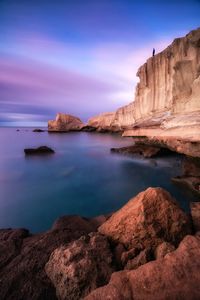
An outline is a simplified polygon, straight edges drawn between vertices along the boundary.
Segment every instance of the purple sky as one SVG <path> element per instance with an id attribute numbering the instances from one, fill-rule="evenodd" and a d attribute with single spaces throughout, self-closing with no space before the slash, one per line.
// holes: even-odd
<path id="1" fill-rule="evenodd" d="M 176 37 L 185 35 L 189 31 L 200 26 L 200 1 L 150 1 L 110 0 L 59 1 L 43 0 L 28 1 L 22 0 L 0 0 L 0 26 L 1 30 L 0 41 L 0 125 L 39 125 L 46 124 L 47 120 L 54 118 L 57 112 L 63 112 L 77 115 L 85 121 L 91 116 L 106 111 L 112 111 L 134 100 L 134 88 L 137 81 L 136 72 L 139 66 L 145 62 L 152 52 L 154 46 L 157 52 L 162 50 Z"/>

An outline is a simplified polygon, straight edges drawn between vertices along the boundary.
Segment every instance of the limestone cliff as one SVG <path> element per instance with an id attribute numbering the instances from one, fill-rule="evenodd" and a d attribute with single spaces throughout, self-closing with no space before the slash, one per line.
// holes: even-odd
<path id="1" fill-rule="evenodd" d="M 77 131 L 81 130 L 84 125 L 80 119 L 74 116 L 68 114 L 58 113 L 55 120 L 52 120 L 48 122 L 48 131 L 57 131 L 62 132 L 73 131 Z"/>
<path id="2" fill-rule="evenodd" d="M 136 89 L 134 102 L 127 106 L 120 109 L 121 114 L 117 111 L 115 117 L 115 124 L 127 124 L 130 129 L 130 124 L 133 130 L 124 133 L 127 135 L 148 135 L 147 131 L 135 131 L 134 128 L 155 128 L 156 125 L 160 130 L 154 135 L 187 137 L 188 138 L 196 136 L 199 140 L 200 118 L 200 28 L 192 31 L 184 37 L 175 39 L 172 44 L 160 53 L 148 59 L 146 63 L 140 67 L 137 74 L 140 79 Z M 180 130 L 176 132 L 177 129 L 184 127 L 184 130 Z M 149 135 L 153 135 L 152 130 Z"/>

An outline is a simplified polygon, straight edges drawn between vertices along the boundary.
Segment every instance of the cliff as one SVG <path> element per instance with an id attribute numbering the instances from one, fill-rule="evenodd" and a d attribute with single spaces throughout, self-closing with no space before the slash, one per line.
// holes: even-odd
<path id="1" fill-rule="evenodd" d="M 136 88 L 135 99 L 128 107 L 122 108 L 120 117 L 117 117 L 118 112 L 116 112 L 115 123 L 124 124 L 125 120 L 129 120 L 128 125 L 130 129 L 131 118 L 132 120 L 132 129 L 124 133 L 125 136 L 141 135 L 152 136 L 178 136 L 182 138 L 200 138 L 199 132 L 200 126 L 200 28 L 192 31 L 184 37 L 175 39 L 172 44 L 160 53 L 148 59 L 146 63 L 140 67 L 137 74 L 140 80 Z M 142 130 L 138 131 L 138 128 L 145 128 L 145 131 Z M 156 127 L 158 131 L 152 131 Z"/>

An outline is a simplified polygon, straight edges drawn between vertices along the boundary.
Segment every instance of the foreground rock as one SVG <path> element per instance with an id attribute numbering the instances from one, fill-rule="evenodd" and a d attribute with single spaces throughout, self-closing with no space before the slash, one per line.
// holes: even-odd
<path id="1" fill-rule="evenodd" d="M 136 270 L 130 271 L 124 271 L 113 273 L 109 284 L 96 290 L 84 299 L 87 300 L 106 300 L 110 299 L 121 300 L 137 300 L 146 299 L 151 300 L 160 299 L 169 299 L 173 300 L 178 299 L 189 299 L 198 300 L 200 297 L 200 274 L 199 270 L 200 268 L 200 238 L 197 236 L 186 236 L 180 244 L 177 250 L 167 255 L 162 259 L 147 263 Z"/>
<path id="2" fill-rule="evenodd" d="M 114 271 L 111 264 L 112 262 L 112 255 L 109 244 L 106 237 L 96 233 L 92 233 L 87 236 L 84 236 L 66 246 L 59 247 L 52 253 L 48 262 L 46 265 L 45 269 L 48 276 L 51 280 L 56 288 L 56 293 L 59 299 L 66 300 L 70 299 L 77 300 L 81 299 L 99 286 L 105 285 L 109 280 L 112 272 Z"/>
<path id="3" fill-rule="evenodd" d="M 52 120 L 48 122 L 48 131 L 51 132 L 61 132 L 78 131 L 80 130 L 85 126 L 79 118 L 68 114 L 58 113 L 55 120 Z"/>
<path id="4" fill-rule="evenodd" d="M 140 250 L 149 247 L 154 250 L 161 242 L 165 241 L 177 246 L 186 234 L 191 232 L 190 218 L 180 208 L 176 201 L 171 197 L 169 193 L 161 188 L 148 188 L 146 191 L 139 193 L 136 197 L 132 199 L 118 211 L 111 216 L 108 220 L 99 227 L 99 232 L 109 237 L 113 241 L 122 243 L 128 250 L 132 248 Z"/>
<path id="5" fill-rule="evenodd" d="M 79 238 L 84 235 L 96 230 L 96 226 L 94 222 L 77 216 L 72 216 L 59 219 L 54 225 L 51 230 L 41 234 L 31 235 L 27 230 L 21 229 L 0 229 L 0 300 L 7 300 L 53 300 L 57 300 L 56 290 L 47 276 L 44 269 L 45 265 L 48 261 L 51 254 L 55 249 L 62 245 L 66 245 L 70 242 Z"/>
<path id="6" fill-rule="evenodd" d="M 54 150 L 46 146 L 41 146 L 37 148 L 28 148 L 24 149 L 24 153 L 27 155 L 38 155 L 53 154 L 54 152 Z"/>

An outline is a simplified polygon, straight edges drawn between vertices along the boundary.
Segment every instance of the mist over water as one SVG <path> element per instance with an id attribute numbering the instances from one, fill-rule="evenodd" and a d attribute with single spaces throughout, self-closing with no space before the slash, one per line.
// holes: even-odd
<path id="1" fill-rule="evenodd" d="M 179 202 L 183 208 L 187 209 L 192 196 L 171 183 L 170 178 L 180 174 L 180 156 L 156 159 L 146 159 L 132 158 L 110 153 L 110 148 L 126 146 L 132 144 L 132 140 L 115 135 L 91 133 L 73 133 L 61 134 L 35 133 L 29 128 L 21 128 L 18 133 L 15 128 L 0 128 L 0 139 L 1 143 L 0 152 L 0 227 L 24 227 L 30 229 L 33 233 L 49 229 L 56 218 L 63 215 L 76 214 L 88 217 L 104 214 L 117 210 L 131 198 L 150 186 L 159 186 L 168 190 Z M 55 150 L 55 154 L 46 156 L 25 157 L 23 148 L 40 146 L 47 145 Z"/>

